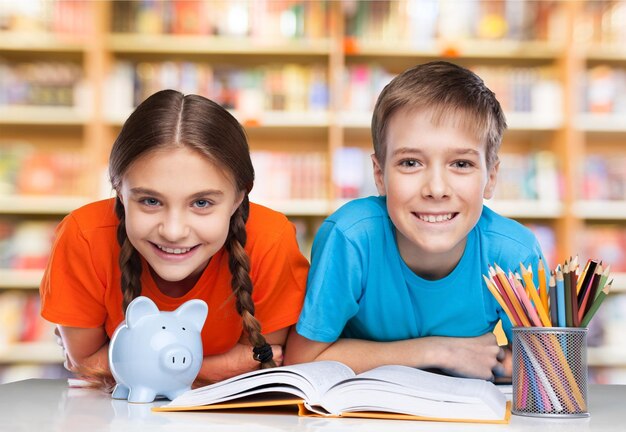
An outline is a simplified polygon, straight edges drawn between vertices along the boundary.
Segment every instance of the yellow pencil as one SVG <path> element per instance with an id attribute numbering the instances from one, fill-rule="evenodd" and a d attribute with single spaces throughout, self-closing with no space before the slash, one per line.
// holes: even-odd
<path id="1" fill-rule="evenodd" d="M 546 275 L 544 265 L 542 259 L 539 259 L 538 268 L 539 290 L 539 295 L 545 312 L 549 310 L 548 294 L 547 287 Z"/>
<path id="2" fill-rule="evenodd" d="M 497 288 L 484 274 L 483 277 L 487 286 L 487 287 L 506 314 L 509 318 L 513 326 L 518 326 L 519 324 L 514 318 L 505 302 Z"/>
<path id="3" fill-rule="evenodd" d="M 586 264 L 578 278 L 577 283 L 577 295 L 580 291 L 586 274 L 591 262 L 589 259 Z"/>
<path id="4" fill-rule="evenodd" d="M 527 289 L 530 293 L 531 300 L 532 300 L 538 313 L 540 320 L 543 326 L 548 327 L 552 325 L 549 317 L 538 295 L 532 279 L 532 274 L 526 269 L 522 263 L 520 263 L 520 267 L 522 275 L 523 280 L 526 285 Z"/>

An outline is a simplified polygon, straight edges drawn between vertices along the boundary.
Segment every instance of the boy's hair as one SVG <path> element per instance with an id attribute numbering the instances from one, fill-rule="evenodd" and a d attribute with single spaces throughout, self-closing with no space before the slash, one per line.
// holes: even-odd
<path id="1" fill-rule="evenodd" d="M 196 151 L 231 175 L 237 191 L 245 191 L 244 199 L 231 218 L 225 246 L 229 256 L 229 267 L 232 274 L 231 286 L 236 299 L 236 309 L 242 317 L 244 327 L 253 346 L 256 359 L 260 360 L 262 368 L 275 366 L 271 356 L 271 349 L 262 334 L 260 324 L 254 316 L 255 306 L 251 296 L 253 288 L 249 273 L 250 265 L 248 255 L 244 248 L 247 240 L 246 225 L 249 214 L 249 193 L 254 183 L 254 171 L 244 130 L 237 120 L 226 110 L 211 100 L 198 95 L 185 95 L 175 90 L 162 90 L 149 97 L 136 108 L 126 121 L 111 150 L 109 161 L 109 176 L 114 189 L 119 190 L 123 176 L 134 161 L 143 156 L 156 150 L 166 148 L 187 147 Z M 142 292 L 140 279 L 142 268 L 140 256 L 127 237 L 123 204 L 118 196 L 116 203 L 116 213 L 119 219 L 117 238 L 121 248 L 119 260 L 124 312 L 130 302 Z"/>
<path id="2" fill-rule="evenodd" d="M 453 119 L 460 122 L 464 128 L 486 144 L 486 160 L 488 168 L 496 163 L 503 133 L 506 128 L 506 121 L 502 109 L 493 92 L 487 88 L 483 80 L 470 70 L 445 61 L 437 61 L 414 66 L 395 77 L 383 90 L 377 100 L 372 117 L 371 130 L 375 154 L 381 166 L 385 161 L 387 128 L 392 116 L 400 110 L 427 110 L 432 117 L 432 121 L 437 124 Z"/>

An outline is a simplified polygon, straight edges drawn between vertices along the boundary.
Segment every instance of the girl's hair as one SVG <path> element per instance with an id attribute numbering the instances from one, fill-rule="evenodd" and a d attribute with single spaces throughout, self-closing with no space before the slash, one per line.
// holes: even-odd
<path id="1" fill-rule="evenodd" d="M 379 162 L 384 165 L 386 153 L 386 134 L 389 123 L 393 115 L 402 109 L 413 110 L 427 110 L 433 122 L 437 124 L 452 120 L 456 121 L 470 133 L 474 134 L 481 142 L 485 142 L 487 167 L 492 167 L 498 159 L 498 152 L 506 125 L 506 121 L 501 107 L 494 94 L 476 74 L 465 68 L 445 61 L 435 61 L 410 68 L 394 78 L 383 90 L 379 96 L 373 112 L 371 128 L 375 154 Z"/>
<path id="2" fill-rule="evenodd" d="M 245 192 L 244 199 L 231 218 L 225 246 L 229 256 L 229 267 L 232 275 L 231 286 L 236 299 L 236 309 L 242 317 L 244 328 L 254 349 L 255 359 L 260 360 L 262 368 L 275 366 L 270 348 L 262 334 L 260 324 L 254 316 L 255 306 L 251 296 L 253 287 L 249 274 L 249 257 L 244 248 L 247 238 L 245 225 L 249 215 L 249 205 L 248 194 L 252 188 L 254 180 L 254 170 L 251 162 L 246 135 L 242 127 L 230 113 L 215 102 L 198 95 L 185 95 L 173 90 L 162 90 L 149 97 L 137 107 L 124 124 L 112 148 L 109 161 L 109 176 L 114 189 L 119 190 L 124 175 L 133 162 L 145 155 L 156 150 L 166 148 L 185 147 L 193 149 L 230 174 L 237 190 Z M 133 299 L 141 294 L 140 278 L 142 269 L 140 256 L 127 237 L 123 204 L 118 196 L 115 208 L 119 221 L 117 239 L 121 249 L 119 259 L 124 310 Z"/>

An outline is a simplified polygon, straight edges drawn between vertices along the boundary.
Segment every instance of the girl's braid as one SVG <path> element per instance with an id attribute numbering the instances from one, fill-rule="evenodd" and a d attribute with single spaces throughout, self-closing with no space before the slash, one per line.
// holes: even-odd
<path id="1" fill-rule="evenodd" d="M 124 208 L 119 198 L 117 198 L 115 208 L 116 214 L 119 220 L 119 224 L 117 230 L 117 240 L 121 248 L 119 256 L 119 265 L 121 272 L 121 288 L 123 296 L 122 307 L 125 314 L 129 303 L 141 294 L 141 283 L 140 279 L 142 270 L 141 260 L 139 254 L 129 241 L 126 233 Z"/>
<path id="2" fill-rule="evenodd" d="M 251 296 L 253 288 L 249 273 L 250 266 L 248 255 L 244 249 L 247 239 L 245 224 L 248 216 L 249 208 L 248 196 L 231 217 L 229 233 L 225 244 L 229 255 L 229 267 L 232 275 L 231 286 L 236 298 L 236 310 L 242 316 L 244 328 L 248 334 L 250 343 L 254 346 L 255 358 L 261 362 L 261 369 L 275 367 L 270 347 L 261 332 L 261 326 L 258 320 L 254 317 L 255 307 Z"/>

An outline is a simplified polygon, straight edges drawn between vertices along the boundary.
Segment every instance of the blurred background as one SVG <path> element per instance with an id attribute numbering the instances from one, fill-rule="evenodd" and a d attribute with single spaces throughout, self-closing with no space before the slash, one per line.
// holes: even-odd
<path id="1" fill-rule="evenodd" d="M 626 153 L 626 1 L 410 0 L 372 1 L 220 0 L 120 1 L 0 0 L 0 383 L 33 377 L 66 377 L 50 325 L 39 317 L 38 283 L 47 260 L 54 228 L 63 215 L 84 203 L 113 195 L 106 176 L 108 152 L 124 121 L 139 101 L 163 87 L 206 96 L 228 108 L 247 128 L 257 180 L 250 198 L 287 214 L 296 225 L 301 248 L 308 256 L 312 239 L 322 219 L 348 199 L 375 194 L 369 157 L 372 152 L 369 124 L 376 96 L 392 77 L 414 64 L 444 58 L 475 70 L 495 93 L 506 111 L 509 128 L 504 138 L 496 197 L 486 205 L 530 227 L 539 238 L 551 269 L 575 255 L 609 264 L 614 280 L 612 292 L 589 327 L 590 382 L 626 383 Z"/>

